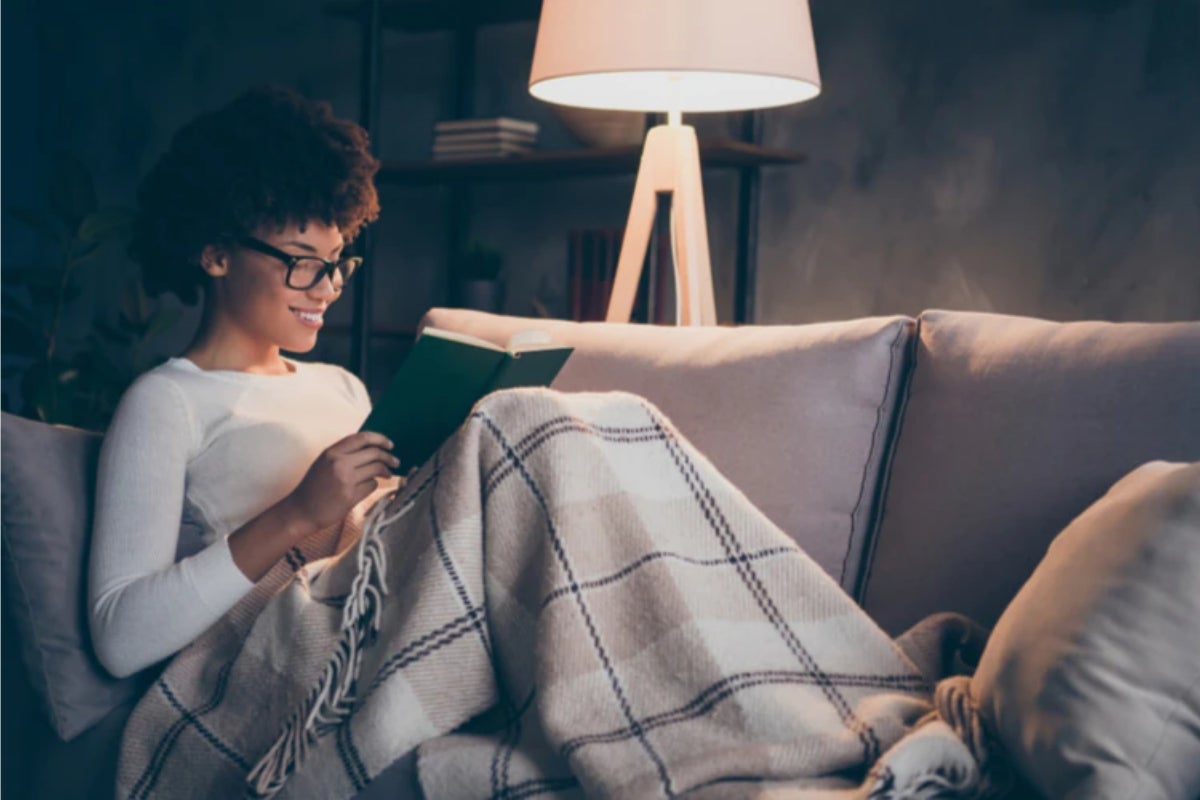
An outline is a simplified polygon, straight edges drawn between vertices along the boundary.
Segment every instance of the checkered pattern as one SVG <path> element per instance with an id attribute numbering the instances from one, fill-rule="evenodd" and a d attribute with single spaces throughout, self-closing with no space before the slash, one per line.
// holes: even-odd
<path id="1" fill-rule="evenodd" d="M 494 393 L 479 404 L 465 426 L 401 488 L 384 486 L 337 527 L 313 537 L 283 560 L 234 610 L 174 659 L 136 709 L 124 733 L 118 779 L 119 798 L 351 797 L 397 758 L 417 746 L 419 779 L 428 798 L 640 797 L 764 797 L 788 786 L 788 797 L 908 797 L 941 795 L 903 793 L 931 775 L 950 775 L 965 786 L 975 772 L 972 757 L 945 724 L 912 729 L 932 708 L 929 678 L 794 544 L 733 487 L 646 400 L 624 393 L 564 394 L 541 388 Z M 924 748 L 895 759 L 910 738 Z"/>

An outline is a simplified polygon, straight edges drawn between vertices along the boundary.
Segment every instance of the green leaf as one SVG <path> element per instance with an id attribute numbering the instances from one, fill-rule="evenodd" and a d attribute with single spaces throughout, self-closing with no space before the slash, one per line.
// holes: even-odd
<path id="1" fill-rule="evenodd" d="M 10 287 L 25 286 L 58 286 L 61 281 L 63 269 L 57 266 L 28 266 L 26 267 L 5 267 L 0 274 L 3 278 L 3 284 Z"/>
<path id="2" fill-rule="evenodd" d="M 49 423 L 78 425 L 86 421 L 80 416 L 84 409 L 80 401 L 81 388 L 75 383 L 82 375 L 69 360 L 56 357 L 49 362 L 39 361 L 31 364 L 22 381 L 22 394 L 26 407 L 35 410 L 39 419 Z"/>
<path id="3" fill-rule="evenodd" d="M 121 311 L 129 323 L 139 325 L 141 330 L 144 330 L 153 309 L 152 302 L 145 293 L 139 280 L 132 278 L 126 282 L 121 294 Z"/>
<path id="4" fill-rule="evenodd" d="M 134 209 L 123 207 L 108 207 L 89 214 L 83 219 L 79 227 L 77 235 L 82 242 L 102 242 L 113 236 L 120 236 L 126 234 L 132 225 L 134 218 Z"/>
<path id="5" fill-rule="evenodd" d="M 58 286 L 38 285 L 32 285 L 27 287 L 31 302 L 35 305 L 52 305 L 56 302 L 58 291 Z"/>
<path id="6" fill-rule="evenodd" d="M 4 309 L 14 309 L 31 310 L 31 300 L 27 297 L 25 293 L 20 292 L 15 286 L 4 285 L 0 287 L 0 301 Z"/>
<path id="7" fill-rule="evenodd" d="M 29 291 L 34 303 L 53 306 L 59 300 L 59 286 L 30 286 Z M 62 302 L 64 306 L 69 304 L 80 296 L 81 290 L 78 286 L 68 285 L 62 291 Z"/>
<path id="8" fill-rule="evenodd" d="M 70 262 L 72 266 L 78 265 L 95 255 L 101 248 L 103 242 L 93 242 L 86 245 L 73 253 Z"/>
<path id="9" fill-rule="evenodd" d="M 23 404 L 25 408 L 34 409 L 39 420 L 46 421 L 47 417 L 47 410 L 51 402 L 51 390 L 46 381 L 47 370 L 44 361 L 30 365 L 23 379 L 21 385 Z"/>
<path id="10" fill-rule="evenodd" d="M 40 331 L 43 337 L 48 335 L 44 332 L 48 329 L 50 322 L 49 315 L 28 304 L 10 304 L 4 307 L 3 311 L 4 317 L 14 317 L 35 332 Z"/>
<path id="11" fill-rule="evenodd" d="M 140 281 L 134 279 L 129 281 L 131 287 L 136 300 L 138 315 L 136 319 L 143 321 L 148 321 L 151 310 L 151 302 L 144 291 Z"/>
<path id="12" fill-rule="evenodd" d="M 37 234 L 56 243 L 62 242 L 65 237 L 61 224 L 54 216 L 45 210 L 19 207 L 11 207 L 6 209 L 7 213 Z"/>
<path id="13" fill-rule="evenodd" d="M 147 327 L 146 336 L 153 337 L 165 332 L 173 327 L 182 315 L 178 309 L 173 309 L 160 306 L 154 312 L 151 316 Z"/>
<path id="14" fill-rule="evenodd" d="M 148 326 L 146 322 L 138 322 L 130 319 L 123 311 L 119 316 L 117 321 L 118 329 L 133 338 L 139 338 L 143 336 Z"/>
<path id="15" fill-rule="evenodd" d="M 138 310 L 137 291 L 131 281 L 123 287 L 120 298 L 120 318 L 118 322 L 123 329 L 128 329 L 124 323 L 131 323 L 138 320 Z"/>
<path id="16" fill-rule="evenodd" d="M 35 327 L 29 324 L 28 321 L 13 314 L 5 314 L 0 320 L 0 334 L 4 353 L 21 354 L 35 357 L 44 353 L 46 346 L 45 336 Z"/>
<path id="17" fill-rule="evenodd" d="M 94 334 L 98 345 L 101 345 L 100 339 L 106 340 L 120 346 L 126 346 L 131 342 L 133 337 L 127 332 L 114 327 L 111 323 L 103 319 L 97 319 L 94 326 L 99 330 Z"/>
<path id="18" fill-rule="evenodd" d="M 59 152 L 52 167 L 49 195 L 50 205 L 56 215 L 70 231 L 77 231 L 83 219 L 97 209 L 97 199 L 93 177 L 82 161 L 73 155 L 65 152 Z"/>

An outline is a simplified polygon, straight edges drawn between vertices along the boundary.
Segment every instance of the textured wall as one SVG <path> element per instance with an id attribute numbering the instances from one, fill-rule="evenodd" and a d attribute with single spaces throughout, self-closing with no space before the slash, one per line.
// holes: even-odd
<path id="1" fill-rule="evenodd" d="M 806 321 L 947 307 L 1031 314 L 1055 318 L 1200 319 L 1200 26 L 1196 0 L 1012 0 L 892 2 L 881 0 L 812 0 L 824 93 L 810 104 L 765 112 L 765 143 L 805 151 L 808 164 L 764 169 L 758 307 L 762 322 Z M 31 205 L 40 161 L 28 138 L 9 137 L 14 119 L 30 119 L 42 152 L 65 146 L 94 167 L 103 198 L 129 202 L 138 177 L 165 147 L 170 132 L 196 112 L 220 104 L 253 82 L 277 81 L 332 101 L 339 114 L 358 115 L 358 37 L 354 24 L 322 16 L 320 0 L 182 0 L 117 4 L 70 0 L 56 5 L 7 4 L 6 21 L 24 19 L 36 54 L 25 67 L 36 92 L 5 92 L 4 162 L 34 165 L 5 186 L 5 205 Z M 510 312 L 531 314 L 533 292 L 562 298 L 567 228 L 622 224 L 633 178 L 486 186 L 473 192 L 473 234 L 507 251 Z M 427 306 L 444 301 L 445 189 L 384 187 L 373 305 L 377 322 L 410 328 Z M 432 123 L 451 113 L 449 35 L 385 36 L 382 152 L 386 159 L 419 158 L 427 154 Z M 532 23 L 491 28 L 480 35 L 477 111 L 537 118 L 547 147 L 571 146 L 572 140 L 547 107 L 530 98 L 525 88 L 535 32 Z M 722 317 L 730 317 L 735 181 L 730 173 L 709 172 L 706 181 L 710 236 Z M 89 278 L 93 306 L 104 311 L 115 302 L 103 264 Z M 4 262 L 27 260 L 21 238 L 5 236 Z M 720 116 L 695 120 L 704 133 L 725 129 L 733 120 Z M 193 316 L 176 331 L 180 348 L 190 339 Z M 331 319 L 348 322 L 349 302 L 344 302 Z M 345 350 L 327 337 L 333 357 Z"/>
<path id="2" fill-rule="evenodd" d="M 771 113 L 767 143 L 804 149 L 813 160 L 801 170 L 772 170 L 764 181 L 763 272 L 758 303 L 763 320 L 820 319 L 945 307 L 1068 318 L 1145 319 L 1200 319 L 1200 5 L 1193 0 L 1067 0 L 893 3 L 864 0 L 815 1 L 814 15 L 825 93 L 810 104 Z"/>

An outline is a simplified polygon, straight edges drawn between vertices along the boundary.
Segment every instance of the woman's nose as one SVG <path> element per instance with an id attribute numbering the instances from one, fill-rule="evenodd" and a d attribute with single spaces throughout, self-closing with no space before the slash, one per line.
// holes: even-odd
<path id="1" fill-rule="evenodd" d="M 327 273 L 318 283 L 307 291 L 309 295 L 314 298 L 330 298 L 335 299 L 340 295 L 341 291 L 340 278 L 338 284 L 335 285 L 335 273 Z"/>

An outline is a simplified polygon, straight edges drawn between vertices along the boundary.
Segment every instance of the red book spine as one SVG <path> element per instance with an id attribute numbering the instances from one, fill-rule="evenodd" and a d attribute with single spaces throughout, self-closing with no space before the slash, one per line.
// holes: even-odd
<path id="1" fill-rule="evenodd" d="M 600 249 L 601 274 L 600 289 L 601 304 L 598 319 L 602 320 L 606 318 L 613 287 L 613 279 L 615 270 L 613 254 L 612 235 L 611 229 L 600 229 L 599 236 L 601 244 Z"/>
<path id="2" fill-rule="evenodd" d="M 597 319 L 596 310 L 598 304 L 598 293 L 595 231 L 585 230 L 583 234 L 583 264 L 584 296 L 585 298 L 583 320 L 590 321 Z"/>
<path id="3" fill-rule="evenodd" d="M 595 282 L 594 300 L 592 316 L 592 320 L 602 320 L 605 314 L 607 299 L 604 290 L 605 276 L 605 248 L 604 233 L 602 229 L 595 229 L 593 233 L 593 255 Z"/>
<path id="4" fill-rule="evenodd" d="M 568 235 L 568 276 L 569 298 L 569 313 L 572 320 L 581 320 L 583 312 L 583 289 L 584 285 L 582 271 L 582 232 L 577 229 L 571 229 Z"/>

